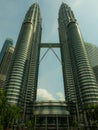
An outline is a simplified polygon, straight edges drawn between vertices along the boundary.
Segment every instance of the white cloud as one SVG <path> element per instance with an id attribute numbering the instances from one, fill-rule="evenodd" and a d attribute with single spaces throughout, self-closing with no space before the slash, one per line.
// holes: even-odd
<path id="1" fill-rule="evenodd" d="M 62 92 L 57 92 L 55 96 L 57 97 L 55 99 L 54 96 L 49 92 L 48 91 L 48 90 L 41 88 L 40 87 L 37 91 L 37 100 L 42 101 L 49 101 L 49 100 L 53 101 L 57 100 L 60 101 L 64 101 L 65 100 L 64 95 Z"/>
<path id="2" fill-rule="evenodd" d="M 75 8 L 79 7 L 79 4 L 80 6 L 82 1 L 80 0 L 74 0 L 72 4 L 72 7 Z"/>
<path id="3" fill-rule="evenodd" d="M 37 100 L 41 100 L 45 101 L 50 100 L 56 100 L 53 96 L 53 95 L 49 93 L 46 89 L 39 88 L 37 91 Z"/>
<path id="4" fill-rule="evenodd" d="M 57 92 L 56 95 L 60 98 L 58 99 L 64 101 L 65 100 L 64 96 L 62 92 Z"/>
<path id="5" fill-rule="evenodd" d="M 61 91 L 63 91 L 63 83 L 62 72 L 62 68 L 61 63 L 57 60 L 55 54 L 54 56 L 53 52 L 49 51 L 45 58 L 46 59 L 43 59 L 40 65 L 39 73 L 38 84 L 38 88 L 42 88 L 48 90 L 55 98 L 56 94 L 54 94 L 60 90 Z M 59 53 L 57 52 L 59 51 L 55 50 L 56 53 Z"/>

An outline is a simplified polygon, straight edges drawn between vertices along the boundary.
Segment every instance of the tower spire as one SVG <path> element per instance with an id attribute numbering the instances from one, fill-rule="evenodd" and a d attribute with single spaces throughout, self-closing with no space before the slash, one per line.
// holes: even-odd
<path id="1" fill-rule="evenodd" d="M 9 103 L 14 104 L 21 105 L 21 107 L 23 111 L 23 121 L 25 117 L 25 112 L 26 114 L 26 115 L 30 115 L 30 113 L 32 106 L 30 106 L 30 102 L 33 101 L 31 102 L 35 101 L 36 97 L 37 84 L 38 72 L 39 53 L 39 49 L 41 37 L 41 22 L 40 9 L 38 4 L 36 3 L 34 3 L 29 9 L 27 12 L 21 28 L 21 29 L 16 45 L 13 57 L 14 61 L 13 59 L 11 65 L 9 72 L 9 73 L 6 83 L 6 87 L 5 85 L 7 92 L 7 98 L 9 102 Z M 13 89 L 13 93 L 12 95 L 10 94 Z M 15 84 L 12 83 L 15 82 Z"/>

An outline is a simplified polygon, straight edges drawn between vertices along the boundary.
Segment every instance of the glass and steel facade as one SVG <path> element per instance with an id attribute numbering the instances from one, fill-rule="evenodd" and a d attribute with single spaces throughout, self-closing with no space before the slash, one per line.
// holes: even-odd
<path id="1" fill-rule="evenodd" d="M 50 121 L 50 124 L 49 129 L 52 129 L 51 123 L 51 120 L 55 120 L 55 128 L 52 128 L 57 130 L 59 126 L 58 122 L 63 120 L 63 119 L 67 121 L 66 115 L 68 115 L 68 111 L 66 109 L 66 104 L 62 103 L 48 103 L 35 103 L 36 100 L 37 86 L 38 75 L 39 61 L 40 50 L 41 44 L 40 45 L 41 39 L 41 30 L 42 32 L 41 23 L 42 22 L 39 5 L 35 2 L 28 10 L 22 25 L 16 45 L 11 64 L 9 72 L 7 78 L 5 86 L 5 90 L 7 91 L 7 96 L 9 103 L 14 104 L 21 106 L 23 115 L 23 119 L 25 119 L 25 115 L 30 115 L 31 117 L 33 113 L 33 115 L 35 120 L 35 126 L 40 124 L 36 124 L 36 122 L 40 123 L 39 120 L 44 119 L 45 123 L 45 127 L 47 127 Z M 62 3 L 62 4 L 59 11 L 59 16 L 58 20 L 59 24 L 59 34 L 60 42 L 59 46 L 61 50 L 62 67 L 63 73 L 64 86 L 65 96 L 65 100 L 68 104 L 68 109 L 70 112 L 70 114 L 77 114 L 77 117 L 79 117 L 78 112 L 79 114 L 79 111 L 83 110 L 90 104 L 94 104 L 98 103 L 98 87 L 96 81 L 91 64 L 89 61 L 88 57 L 83 38 L 82 37 L 78 24 L 70 7 L 64 3 Z M 41 127 L 37 126 L 36 130 Z M 61 123 L 60 125 L 64 124 L 65 123 Z M 34 108 L 33 110 L 31 109 Z"/>
<path id="2" fill-rule="evenodd" d="M 67 104 L 64 102 L 53 102 L 50 101 L 46 102 L 36 102 L 34 103 L 33 112 L 33 116 L 34 130 L 64 130 L 68 129 L 69 125 L 69 121 L 68 118 L 70 114 L 67 109 Z"/>
<path id="3" fill-rule="evenodd" d="M 77 102 L 76 92 L 74 82 L 74 77 L 73 73 L 71 60 L 70 56 L 70 52 L 69 47 L 67 41 L 67 35 L 65 23 L 63 20 L 63 18 L 67 18 L 66 17 L 62 15 L 65 13 L 65 8 L 64 6 L 62 7 L 63 4 L 62 4 L 59 11 L 59 16 L 58 20 L 59 24 L 59 36 L 61 48 L 60 47 L 61 51 L 62 66 L 63 74 L 64 87 L 65 95 L 65 100 L 67 101 L 69 110 L 71 114 L 76 114 Z"/>
<path id="4" fill-rule="evenodd" d="M 98 65 L 98 47 L 96 45 L 89 43 L 85 42 L 85 46 L 87 51 L 88 57 L 92 67 L 94 67 Z"/>
<path id="5" fill-rule="evenodd" d="M 8 37 L 5 41 L 0 53 L 0 65 L 2 60 L 2 59 L 8 47 L 13 45 L 13 40 L 9 38 Z"/>
<path id="6" fill-rule="evenodd" d="M 4 83 L 5 83 L 6 77 L 11 63 L 12 57 L 13 56 L 14 48 L 11 44 L 9 44 L 8 40 L 5 43 L 7 42 L 7 44 L 6 47 L 3 47 L 1 52 L 3 52 L 2 54 L 3 54 L 2 56 L 2 59 L 0 64 L 0 86 L 2 88 L 4 87 Z M 5 46 L 5 44 L 4 45 Z M 4 53 L 4 54 L 3 53 Z"/>
<path id="7" fill-rule="evenodd" d="M 39 47 L 41 39 L 41 18 L 39 6 L 37 3 L 34 3 L 28 10 L 22 25 L 18 39 L 16 45 L 13 58 L 12 61 L 10 70 L 7 78 L 6 85 L 7 97 L 9 102 L 20 106 L 23 108 L 23 116 L 26 113 L 30 114 L 31 110 L 31 102 L 32 102 L 36 99 L 37 81 L 38 73 L 39 51 Z"/>
<path id="8" fill-rule="evenodd" d="M 97 103 L 98 103 L 98 89 L 96 81 L 92 68 L 88 59 L 88 57 L 82 36 L 76 19 L 75 18 L 73 13 L 69 6 L 64 3 L 62 3 L 62 4 L 59 11 L 59 33 L 61 48 L 62 59 L 63 65 L 63 71 L 64 79 L 65 87 L 64 85 L 65 91 L 66 100 L 69 102 L 70 102 L 70 100 L 75 101 L 77 104 L 78 102 L 78 107 L 83 110 L 88 104 Z M 73 98 L 72 96 L 73 94 Z"/>
<path id="9" fill-rule="evenodd" d="M 98 85 L 98 47 L 97 46 L 90 43 L 85 43 L 85 45 L 87 52 L 89 60 L 94 72 L 96 79 Z"/>

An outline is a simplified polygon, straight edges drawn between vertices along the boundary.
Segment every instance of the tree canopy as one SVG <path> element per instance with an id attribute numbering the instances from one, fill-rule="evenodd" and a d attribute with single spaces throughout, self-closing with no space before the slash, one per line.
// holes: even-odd
<path id="1" fill-rule="evenodd" d="M 14 122 L 18 119 L 20 114 L 20 110 L 16 105 L 12 105 L 8 103 L 7 97 L 5 92 L 1 89 L 0 90 L 0 130 L 6 130 L 4 129 L 9 128 L 13 126 Z"/>

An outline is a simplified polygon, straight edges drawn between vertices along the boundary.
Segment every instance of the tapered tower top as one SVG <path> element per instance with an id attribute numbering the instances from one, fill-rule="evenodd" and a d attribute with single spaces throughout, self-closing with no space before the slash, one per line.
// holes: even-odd
<path id="1" fill-rule="evenodd" d="M 35 16 L 39 16 L 39 20 L 41 20 L 41 17 L 39 5 L 36 1 L 34 4 L 32 4 L 26 14 L 24 21 L 24 23 L 28 22 L 33 23 L 36 18 L 37 17 Z M 37 14 L 38 15 L 36 15 L 36 14 Z"/>
<path id="2" fill-rule="evenodd" d="M 64 20 L 64 21 L 66 24 L 67 25 L 71 22 L 76 22 L 76 20 L 72 10 L 71 9 L 66 3 L 62 2 L 62 3 L 59 10 L 59 19 Z"/>

